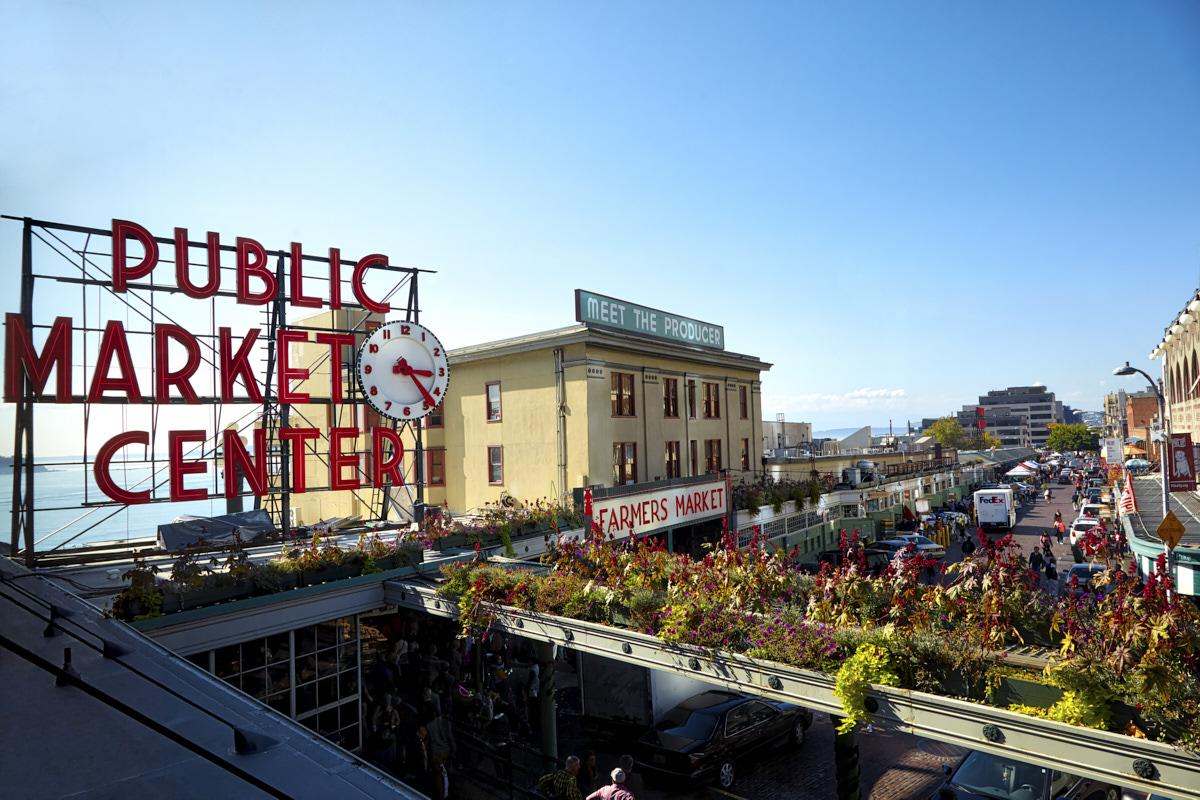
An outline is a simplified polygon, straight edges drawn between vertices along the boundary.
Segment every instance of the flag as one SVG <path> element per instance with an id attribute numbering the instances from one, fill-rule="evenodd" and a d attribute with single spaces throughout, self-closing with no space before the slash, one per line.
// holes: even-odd
<path id="1" fill-rule="evenodd" d="M 1132 475 L 1126 469 L 1125 476 L 1124 487 L 1121 494 L 1120 509 L 1125 514 L 1129 514 L 1138 513 L 1136 498 L 1133 485 Z"/>

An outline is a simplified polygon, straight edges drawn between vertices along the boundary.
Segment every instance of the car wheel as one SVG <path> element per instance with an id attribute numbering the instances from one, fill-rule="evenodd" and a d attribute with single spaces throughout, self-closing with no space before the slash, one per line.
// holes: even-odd
<path id="1" fill-rule="evenodd" d="M 804 745 L 807 735 L 807 729 L 803 721 L 801 720 L 794 724 L 791 737 L 794 745 L 800 747 Z"/>
<path id="2" fill-rule="evenodd" d="M 721 762 L 718 772 L 718 783 L 722 789 L 727 789 L 731 788 L 734 782 L 735 776 L 734 763 L 730 760 L 726 760 Z"/>

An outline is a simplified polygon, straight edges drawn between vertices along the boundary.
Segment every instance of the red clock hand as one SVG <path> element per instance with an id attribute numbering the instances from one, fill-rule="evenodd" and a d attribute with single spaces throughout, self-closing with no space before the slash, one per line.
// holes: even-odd
<path id="1" fill-rule="evenodd" d="M 433 375 L 432 371 L 426 370 L 419 370 L 409 367 L 407 374 L 411 375 L 415 375 L 427 377 L 432 377 Z"/>
<path id="2" fill-rule="evenodd" d="M 417 386 L 426 402 L 430 404 L 431 407 L 436 406 L 436 401 L 421 382 L 411 370 L 409 375 Z"/>

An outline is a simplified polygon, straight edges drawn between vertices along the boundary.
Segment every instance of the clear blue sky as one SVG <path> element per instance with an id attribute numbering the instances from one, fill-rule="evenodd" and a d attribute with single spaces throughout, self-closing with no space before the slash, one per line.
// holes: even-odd
<path id="1" fill-rule="evenodd" d="M 1145 357 L 1200 279 L 1200 4 L 1194 2 L 624 3 L 137 4 L 3 2 L 0 25 L 7 33 L 0 55 L 0 211 L 104 227 L 114 215 L 136 220 L 166 236 L 174 225 L 255 237 L 274 248 L 297 238 L 316 252 L 335 244 L 349 256 L 384 251 L 397 263 L 439 269 L 423 286 L 424 319 L 452 347 L 571 323 L 573 288 L 583 287 L 725 325 L 729 348 L 775 363 L 765 378 L 765 412 L 835 427 L 946 413 L 993 387 L 1043 382 L 1076 408 L 1098 409 L 1113 365 L 1127 359 L 1152 370 Z M 0 275 L 18 274 L 18 226 L 0 225 Z"/>

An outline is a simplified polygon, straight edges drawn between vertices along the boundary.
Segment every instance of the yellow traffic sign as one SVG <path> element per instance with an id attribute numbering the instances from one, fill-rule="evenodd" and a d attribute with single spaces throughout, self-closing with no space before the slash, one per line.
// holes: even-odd
<path id="1" fill-rule="evenodd" d="M 1159 537 L 1169 549 L 1174 549 L 1180 541 L 1185 531 L 1184 526 L 1170 509 L 1167 514 L 1156 530 Z"/>

